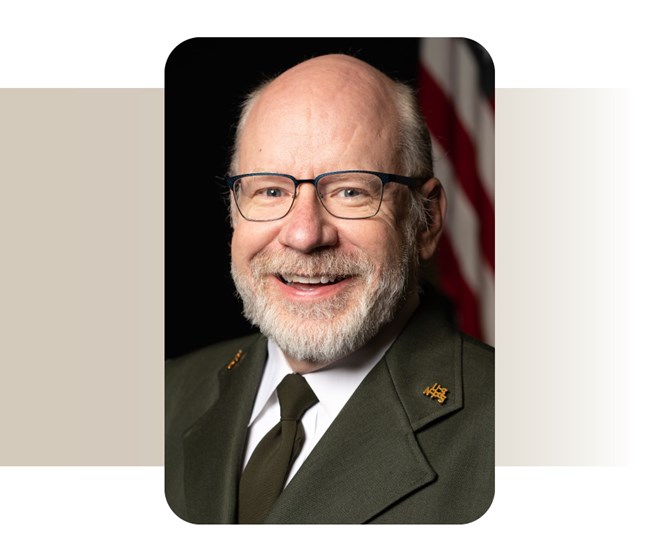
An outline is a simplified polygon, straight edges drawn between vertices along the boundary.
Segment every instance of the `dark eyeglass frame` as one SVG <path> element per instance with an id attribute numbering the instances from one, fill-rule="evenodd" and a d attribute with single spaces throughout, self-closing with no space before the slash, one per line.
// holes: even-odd
<path id="1" fill-rule="evenodd" d="M 372 214 L 366 216 L 350 217 L 344 217 L 333 214 L 324 203 L 320 194 L 316 194 L 321 204 L 326 211 L 334 217 L 341 219 L 352 220 L 373 218 L 379 211 L 383 200 L 384 187 L 389 183 L 396 183 L 404 185 L 410 188 L 417 188 L 426 182 L 427 178 L 418 178 L 388 173 L 365 170 L 339 170 L 337 171 L 327 172 L 316 176 L 312 179 L 298 179 L 291 175 L 287 174 L 271 172 L 262 172 L 242 174 L 231 176 L 216 176 L 216 179 L 226 186 L 233 194 L 237 208 L 241 216 L 248 221 L 257 222 L 261 222 L 276 221 L 282 219 L 288 215 L 292 208 L 296 198 L 298 190 L 298 186 L 304 183 L 309 183 L 313 185 L 318 193 L 318 184 L 320 180 L 326 177 L 339 174 L 354 173 L 361 173 L 374 175 L 380 179 L 382 184 L 381 193 L 376 211 Z M 279 217 L 261 220 L 247 218 L 242 212 L 237 201 L 237 197 L 234 192 L 235 183 L 242 178 L 255 176 L 274 176 L 287 178 L 293 182 L 295 187 L 291 203 L 285 214 Z"/>

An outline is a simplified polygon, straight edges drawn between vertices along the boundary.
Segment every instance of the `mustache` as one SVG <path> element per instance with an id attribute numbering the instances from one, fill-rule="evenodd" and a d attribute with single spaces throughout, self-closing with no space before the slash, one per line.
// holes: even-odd
<path id="1" fill-rule="evenodd" d="M 253 276 L 259 278 L 269 274 L 293 274 L 305 276 L 370 276 L 375 268 L 375 264 L 371 258 L 363 253 L 344 253 L 327 250 L 318 251 L 308 254 L 302 254 L 293 250 L 271 252 L 263 251 L 254 256 L 250 265 Z"/>

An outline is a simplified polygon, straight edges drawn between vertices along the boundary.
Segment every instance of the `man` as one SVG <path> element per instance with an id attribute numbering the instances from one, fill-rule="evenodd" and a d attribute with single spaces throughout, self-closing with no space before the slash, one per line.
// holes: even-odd
<path id="1" fill-rule="evenodd" d="M 232 224 L 231 271 L 247 317 L 262 333 L 218 344 L 168 362 L 166 372 L 166 496 L 171 507 L 181 518 L 198 523 L 458 523 L 474 521 L 486 511 L 493 497 L 494 436 L 493 349 L 460 334 L 450 325 L 430 289 L 420 284 L 419 266 L 432 258 L 443 228 L 447 201 L 441 185 L 433 175 L 430 140 L 411 91 L 360 60 L 344 55 L 325 55 L 300 63 L 256 90 L 245 103 L 239 123 L 229 178 Z M 300 395 L 310 400 L 289 417 L 284 383 L 299 383 Z"/>

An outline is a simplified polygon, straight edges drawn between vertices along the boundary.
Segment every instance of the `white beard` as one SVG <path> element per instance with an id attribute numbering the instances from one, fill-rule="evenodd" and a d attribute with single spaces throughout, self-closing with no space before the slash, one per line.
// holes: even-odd
<path id="1" fill-rule="evenodd" d="M 405 301 L 417 260 L 417 250 L 406 236 L 398 256 L 387 256 L 385 265 L 381 268 L 363 252 L 353 255 L 339 253 L 335 250 L 327 250 L 305 255 L 290 250 L 274 253 L 262 251 L 251 260 L 251 279 L 230 268 L 238 292 L 243 301 L 245 317 L 278 345 L 286 355 L 295 359 L 315 363 L 330 363 L 358 349 L 375 336 L 383 325 L 392 320 Z M 284 274 L 353 276 L 360 286 L 351 288 L 325 300 L 317 301 L 290 302 L 272 296 L 264 284 L 280 273 Z"/>

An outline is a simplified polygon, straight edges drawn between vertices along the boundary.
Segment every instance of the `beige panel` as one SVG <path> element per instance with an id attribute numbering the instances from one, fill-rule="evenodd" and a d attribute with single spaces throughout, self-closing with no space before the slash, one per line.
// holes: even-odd
<path id="1" fill-rule="evenodd" d="M 497 465 L 601 465 L 626 463 L 628 399 L 626 280 L 626 233 L 628 110 L 628 92 L 619 90 L 498 90 L 496 100 L 496 203 L 497 257 L 496 261 Z"/>
<path id="2" fill-rule="evenodd" d="M 2 287 L 0 291 L 0 327 L 2 366 L 0 373 L 0 465 L 162 465 L 163 372 L 163 92 L 159 89 L 0 89 L 0 251 L 2 255 Z"/>

